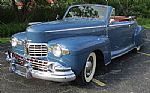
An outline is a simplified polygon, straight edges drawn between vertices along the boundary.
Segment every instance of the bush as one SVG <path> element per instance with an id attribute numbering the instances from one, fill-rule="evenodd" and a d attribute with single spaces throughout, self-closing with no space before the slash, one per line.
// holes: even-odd
<path id="1" fill-rule="evenodd" d="M 7 23 L 9 23 L 15 21 L 16 17 L 15 18 L 15 14 L 12 7 L 7 5 L 3 6 L 0 6 L 0 22 Z"/>
<path id="2" fill-rule="evenodd" d="M 32 14 L 28 16 L 29 23 L 30 22 L 45 21 L 49 21 L 56 20 L 56 16 L 59 15 L 60 15 L 61 19 L 64 14 L 66 9 L 66 7 L 64 6 L 59 6 L 55 5 L 57 6 L 39 6 L 31 13 Z"/>
<path id="3" fill-rule="evenodd" d="M 138 18 L 137 20 L 139 25 L 141 25 L 146 28 L 149 29 L 150 29 L 150 19 L 146 18 Z"/>
<path id="4" fill-rule="evenodd" d="M 22 13 L 22 12 L 20 9 L 18 12 L 19 18 L 20 19 L 16 18 L 18 16 L 16 16 L 14 11 L 11 6 L 0 7 L 0 22 L 5 23 L 11 23 L 18 22 L 19 19 L 19 23 L 20 22 L 29 22 L 27 23 L 31 22 L 46 21 L 50 21 L 55 20 L 56 16 L 59 15 L 60 15 L 61 18 L 64 15 L 65 11 L 67 8 L 67 6 L 65 5 L 55 5 L 51 6 L 49 5 L 45 6 L 41 5 L 42 6 L 37 6 L 34 10 L 26 12 L 26 14 Z"/>
<path id="5" fill-rule="evenodd" d="M 3 37 L 9 37 L 14 34 L 18 32 L 20 32 L 25 31 L 25 30 L 27 26 L 25 23 L 11 23 L 7 24 L 0 24 L 0 38 Z"/>
<path id="6" fill-rule="evenodd" d="M 108 1 L 108 5 L 112 6 L 116 9 L 116 13 L 117 15 L 134 16 L 149 18 L 150 18 L 150 1 L 148 0 L 107 0 Z M 106 0 L 84 0 L 85 1 L 89 3 L 104 4 L 106 5 L 107 4 Z"/>
<path id="7" fill-rule="evenodd" d="M 9 37 L 13 34 L 22 31 L 24 31 L 27 26 L 26 22 L 27 23 L 32 22 L 46 21 L 50 21 L 55 20 L 56 16 L 58 15 L 62 18 L 68 6 L 72 4 L 90 3 L 91 5 L 92 3 L 99 4 L 107 4 L 106 0 L 58 0 L 58 2 L 52 5 L 48 4 L 46 1 L 41 0 L 37 0 L 36 2 L 37 4 L 35 8 L 33 10 L 25 12 L 21 10 L 18 11 L 19 18 L 18 19 L 15 11 L 14 11 L 12 6 L 6 3 L 7 4 L 4 4 L 0 3 L 0 37 Z M 109 1 L 109 5 L 114 7 L 115 9 L 116 7 L 116 15 L 136 16 L 138 17 L 149 18 L 150 18 L 150 2 L 147 0 L 107 0 Z M 146 27 L 150 27 L 150 25 L 146 25 L 149 24 L 150 22 L 150 21 L 147 21 L 147 19 L 138 19 L 138 22 Z M 18 23 L 19 22 L 21 23 Z"/>
<path id="8" fill-rule="evenodd" d="M 19 18 L 17 18 L 17 16 L 14 11 L 12 6 L 8 5 L 1 5 L 0 8 L 0 21 L 4 23 L 8 23 L 17 22 L 19 19 L 19 22 L 31 22 L 44 21 L 48 21 L 55 20 L 57 14 L 61 16 L 61 17 L 63 16 L 65 11 L 69 5 L 74 4 L 88 3 L 93 4 L 91 3 L 102 4 L 107 4 L 106 0 L 60 0 L 56 3 L 52 5 L 47 3 L 46 0 L 37 0 L 36 3 L 36 7 L 34 7 L 32 11 L 32 8 L 31 11 L 26 11 L 19 10 L 18 14 L 19 16 Z M 114 7 L 116 10 L 116 15 L 134 16 L 141 17 L 150 18 L 150 2 L 147 0 L 107 0 L 109 1 L 109 5 Z"/>

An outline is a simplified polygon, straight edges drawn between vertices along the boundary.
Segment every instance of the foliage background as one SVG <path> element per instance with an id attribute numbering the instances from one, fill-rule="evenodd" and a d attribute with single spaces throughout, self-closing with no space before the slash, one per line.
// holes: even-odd
<path id="1" fill-rule="evenodd" d="M 61 18 L 64 14 L 64 13 L 68 6 L 72 5 L 73 4 L 102 4 L 107 5 L 107 4 L 114 7 L 116 11 L 116 15 L 135 16 L 139 17 L 140 18 L 140 23 L 144 24 L 144 20 L 143 22 L 141 19 L 145 18 L 149 19 L 150 17 L 150 1 L 148 0 L 108 0 L 108 3 L 106 2 L 107 0 L 56 0 L 58 1 L 53 4 L 49 4 L 46 0 L 34 0 L 34 4 L 35 3 L 32 7 L 24 6 L 21 10 L 16 8 L 18 7 L 13 4 L 14 0 L 0 0 L 0 37 L 8 37 L 15 33 L 20 31 L 24 31 L 27 26 L 28 23 L 30 22 L 49 21 L 55 20 L 56 16 L 59 15 L 60 15 Z"/>
<path id="2" fill-rule="evenodd" d="M 57 14 L 61 16 L 62 17 L 67 7 L 72 4 L 88 4 L 86 3 L 95 4 L 107 4 L 106 0 L 58 0 L 56 3 L 52 4 L 48 4 L 46 0 L 35 0 L 36 6 L 29 11 L 23 12 L 25 11 L 19 10 L 18 9 L 18 14 L 16 14 L 16 10 L 12 7 L 15 7 L 10 2 L 14 0 L 5 0 L 8 2 L 4 2 L 0 1 L 0 22 L 6 23 L 15 22 L 24 22 L 41 21 L 46 21 L 55 20 Z M 108 0 L 108 5 L 109 5 L 113 6 L 116 10 L 116 14 L 119 15 L 123 15 L 127 16 L 132 15 L 140 17 L 149 18 L 150 18 L 150 1 L 148 0 Z M 19 19 L 18 17 L 17 15 L 19 15 Z"/>

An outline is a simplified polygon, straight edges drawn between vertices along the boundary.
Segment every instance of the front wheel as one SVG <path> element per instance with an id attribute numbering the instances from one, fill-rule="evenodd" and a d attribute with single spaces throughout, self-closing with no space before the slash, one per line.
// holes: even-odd
<path id="1" fill-rule="evenodd" d="M 96 60 L 97 62 L 96 57 L 96 55 L 93 51 L 92 54 L 91 52 L 87 58 L 84 68 L 80 74 L 78 80 L 79 83 L 80 81 L 80 84 L 84 85 L 90 82 L 93 78 L 95 73 L 96 67 Z"/>

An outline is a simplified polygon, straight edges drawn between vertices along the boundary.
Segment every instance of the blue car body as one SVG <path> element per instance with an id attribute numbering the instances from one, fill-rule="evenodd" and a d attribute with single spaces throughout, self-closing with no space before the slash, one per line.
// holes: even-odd
<path id="1" fill-rule="evenodd" d="M 12 51 L 8 53 L 7 58 L 8 61 L 10 61 L 12 71 L 20 75 L 28 77 L 30 75 L 37 78 L 55 81 L 61 82 L 70 81 L 74 80 L 81 72 L 83 69 L 88 56 L 90 52 L 96 51 L 100 52 L 103 56 L 103 61 L 105 65 L 109 64 L 111 61 L 111 59 L 118 57 L 124 54 L 137 47 L 142 46 L 143 42 L 143 40 L 142 35 L 144 30 L 143 27 L 139 26 L 136 21 L 137 20 L 132 20 L 117 22 L 110 22 L 110 17 L 112 14 L 113 9 L 111 6 L 103 6 L 106 7 L 107 8 L 107 12 L 105 17 L 104 20 L 100 20 L 97 18 L 65 18 L 65 17 L 61 20 L 54 21 L 34 24 L 28 27 L 25 32 L 18 33 L 12 36 L 12 38 L 16 38 L 23 43 L 16 45 L 18 46 L 12 47 Z M 37 76 L 35 75 L 36 71 L 33 73 L 24 74 L 19 71 L 15 68 L 16 63 L 18 60 L 18 58 L 16 62 L 16 57 L 12 56 L 12 55 L 16 54 L 22 58 L 21 62 L 24 62 L 25 59 L 25 65 L 26 61 L 28 66 L 26 66 L 27 72 L 30 72 L 30 69 L 33 69 L 32 62 L 27 61 L 30 59 L 34 59 L 41 60 L 49 62 L 58 63 L 62 67 L 69 69 L 69 70 L 64 69 L 70 73 L 66 74 L 62 74 L 56 75 L 50 79 L 51 77 L 48 78 L 42 77 L 43 74 Z M 69 54 L 63 55 L 59 57 L 55 56 L 52 52 L 47 51 L 47 55 L 41 56 L 38 57 L 38 55 L 34 56 L 29 55 L 26 50 L 25 47 L 27 43 L 36 44 L 40 45 L 41 44 L 45 44 L 48 48 L 56 44 L 58 44 L 65 48 L 69 50 Z M 69 7 L 68 12 L 70 8 L 77 6 L 102 6 L 104 5 L 94 5 L 90 4 L 88 5 L 76 5 Z M 65 76 L 60 78 L 59 77 L 59 76 Z M 66 75 L 72 75 L 68 77 Z M 40 70 L 38 69 L 34 69 L 35 70 Z M 50 72 L 45 72 L 48 73 L 52 73 Z"/>

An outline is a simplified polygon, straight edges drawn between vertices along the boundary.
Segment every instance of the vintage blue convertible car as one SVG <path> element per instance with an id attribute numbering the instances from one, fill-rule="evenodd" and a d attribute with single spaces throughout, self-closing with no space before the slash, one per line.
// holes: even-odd
<path id="1" fill-rule="evenodd" d="M 133 16 L 128 17 L 122 16 L 115 16 L 115 10 L 110 6 L 101 5 L 93 4 L 85 4 L 81 5 L 74 5 L 69 7 L 64 16 L 62 20 L 58 20 L 50 22 L 46 22 L 30 23 L 30 25 L 25 32 L 18 33 L 12 36 L 12 41 L 11 39 L 12 46 L 12 50 L 8 51 L 6 60 L 10 62 L 10 71 L 25 77 L 28 78 L 32 78 L 30 77 L 60 82 L 66 82 L 76 80 L 80 81 L 83 83 L 87 83 L 91 81 L 95 73 L 96 67 L 98 67 L 98 64 L 103 64 L 108 65 L 111 61 L 111 60 L 124 54 L 134 49 L 139 50 L 142 45 L 143 45 L 143 41 L 142 34 L 144 31 L 143 27 L 139 26 Z"/>

